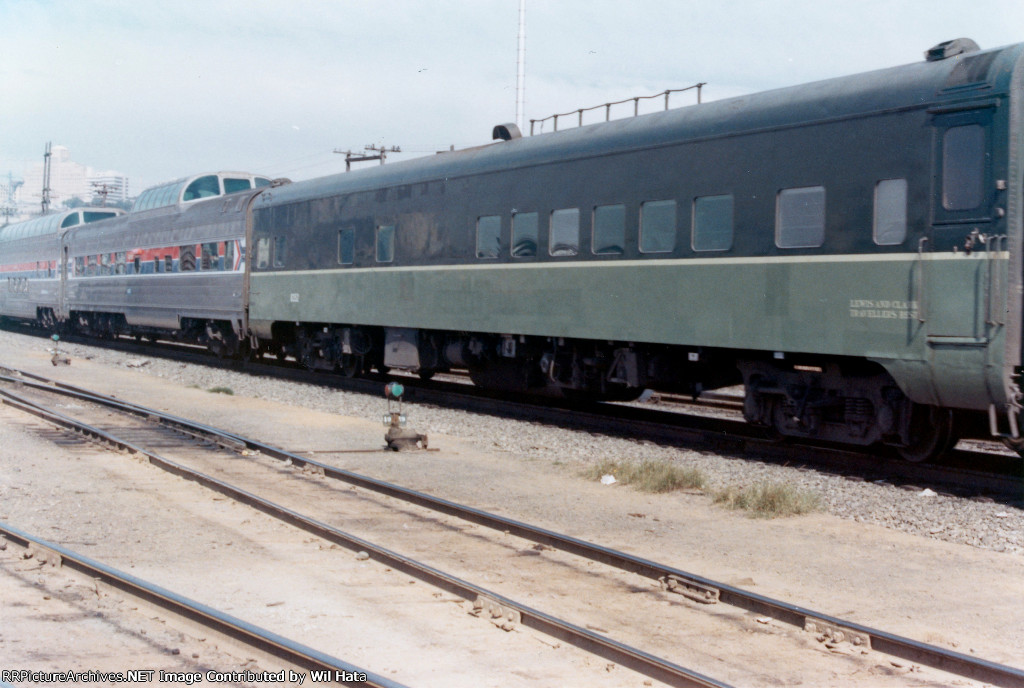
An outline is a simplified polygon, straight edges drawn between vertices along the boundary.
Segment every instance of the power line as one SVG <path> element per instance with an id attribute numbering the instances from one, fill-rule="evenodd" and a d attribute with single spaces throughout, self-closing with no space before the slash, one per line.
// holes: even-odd
<path id="1" fill-rule="evenodd" d="M 385 165 L 385 160 L 388 153 L 398 153 L 402 152 L 400 147 L 394 146 L 386 149 L 382 144 L 379 148 L 375 143 L 364 146 L 364 150 L 373 152 L 378 154 L 374 155 L 365 153 L 355 153 L 350 150 L 346 151 L 335 149 L 333 153 L 345 155 L 346 168 L 346 172 L 351 171 L 351 162 L 362 162 L 366 161 L 379 160 L 381 165 Z"/>

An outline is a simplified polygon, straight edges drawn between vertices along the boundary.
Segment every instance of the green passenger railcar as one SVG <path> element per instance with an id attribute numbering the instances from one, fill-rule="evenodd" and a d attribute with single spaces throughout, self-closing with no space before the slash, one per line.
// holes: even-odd
<path id="1" fill-rule="evenodd" d="M 1020 407 L 1023 45 L 985 51 L 962 39 L 933 47 L 919 63 L 570 130 L 499 141 L 495 144 L 269 189 L 254 201 L 250 230 L 248 317 L 256 346 L 281 349 L 310 365 L 358 373 L 372 366 L 431 372 L 465 366 L 480 384 L 623 399 L 647 388 L 693 393 L 742 382 L 746 387 L 746 417 L 788 435 L 897 446 L 908 459 L 926 459 L 944 450 L 966 429 L 965 418 L 988 414 L 992 432 L 1015 438 Z"/>

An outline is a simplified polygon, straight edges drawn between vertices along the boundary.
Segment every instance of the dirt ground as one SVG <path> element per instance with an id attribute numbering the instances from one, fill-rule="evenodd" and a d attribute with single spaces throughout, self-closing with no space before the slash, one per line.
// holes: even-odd
<path id="1" fill-rule="evenodd" d="M 467 625 L 467 604 L 340 551 L 334 552 L 313 537 L 296 537 L 293 530 L 131 460 L 78 444 L 54 444 L 55 434 L 9 409 L 0 409 L 0 519 L 172 588 L 264 626 L 292 628 L 300 641 L 329 639 L 342 658 L 412 685 L 650 685 L 641 677 L 532 633 L 501 633 L 477 618 Z M 819 514 L 771 521 L 751 519 L 716 506 L 698 492 L 650 495 L 584 480 L 552 450 L 549 460 L 526 459 L 468 434 L 464 437 L 431 435 L 432 453 L 320 453 L 316 459 L 570 534 L 802 606 L 995 661 L 1024 667 L 1024 558 L 920 538 Z M 345 418 L 257 399 L 212 394 L 130 370 L 76 359 L 70 367 L 52 368 L 41 346 L 0 350 L 0 363 L 33 371 L 253 436 L 294 451 L 376 449 L 384 442 L 379 418 Z M 41 600 L 25 562 L 0 555 L 0 668 L 53 668 L 55 657 L 97 633 L 34 630 L 8 621 L 26 614 L 67 627 L 72 611 L 47 609 L 60 599 Z M 845 668 L 804 681 L 805 685 L 973 685 L 879 657 L 847 655 Z M 680 627 L 672 609 L 650 623 L 649 634 L 662 640 L 697 642 L 709 629 Z M 766 658 L 754 675 L 780 675 L 782 684 L 799 682 L 801 667 L 783 656 Z M 742 670 L 724 657 L 705 657 L 705 672 L 744 684 Z M 599 629 L 602 600 L 576 600 L 579 613 Z M 84 655 L 122 657 L 120 668 L 135 662 L 132 649 L 115 645 Z M 345 603 L 337 594 L 338 578 L 364 594 Z M 771 621 L 762 631 L 790 637 L 800 635 Z M 802 652 L 829 654 L 806 633 Z M 500 639 L 474 647 L 472 636 L 497 632 Z M 104 503 L 129 517 L 112 519 L 95 505 Z M 755 637 L 757 621 L 731 620 Z M 260 562 L 248 575 L 238 575 L 238 562 Z M 106 484 L 122 486 L 116 500 L 104 493 Z M 301 589 L 289 584 L 296 570 L 303 571 Z"/>

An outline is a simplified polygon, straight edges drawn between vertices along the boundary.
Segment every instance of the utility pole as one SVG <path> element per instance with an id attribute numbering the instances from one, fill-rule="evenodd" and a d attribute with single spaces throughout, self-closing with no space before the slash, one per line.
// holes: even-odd
<path id="1" fill-rule="evenodd" d="M 100 207 L 106 207 L 107 198 L 111 190 L 105 182 L 91 182 L 91 186 L 93 187 L 95 196 L 99 196 L 101 200 Z"/>
<path id="2" fill-rule="evenodd" d="M 52 142 L 47 142 L 44 157 L 43 185 L 41 206 L 42 214 L 45 215 L 49 212 L 51 188 L 50 189 L 51 167 L 51 146 Z"/>
<path id="3" fill-rule="evenodd" d="M 352 152 L 351 150 L 345 151 L 338 149 L 334 149 L 333 153 L 346 155 L 346 172 L 351 171 L 351 162 L 362 162 L 366 161 L 379 160 L 381 165 L 385 165 L 385 160 L 388 153 L 401 153 L 400 147 L 394 146 L 386 149 L 383 145 L 379 147 L 373 144 L 364 146 L 364 151 L 371 151 L 377 153 L 376 155 Z"/>
<path id="4" fill-rule="evenodd" d="M 516 122 L 521 132 L 525 130 L 525 13 L 525 0 L 520 0 L 519 13 L 519 24 L 517 57 L 516 116 Z"/>
<path id="5" fill-rule="evenodd" d="M 6 198 L 0 208 L 0 213 L 3 217 L 3 227 L 10 223 L 10 218 L 18 214 L 17 204 L 15 200 L 15 196 L 19 187 L 23 185 L 23 180 L 15 181 L 13 177 L 13 173 L 8 172 L 8 181 L 6 187 Z"/>

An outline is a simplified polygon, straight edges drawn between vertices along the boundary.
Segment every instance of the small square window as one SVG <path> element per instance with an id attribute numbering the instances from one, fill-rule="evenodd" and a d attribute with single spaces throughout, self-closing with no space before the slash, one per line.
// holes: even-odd
<path id="1" fill-rule="evenodd" d="M 538 224 L 538 214 L 534 212 L 514 214 L 512 220 L 512 242 L 510 248 L 511 257 L 529 257 L 536 256 L 539 237 Z"/>
<path id="2" fill-rule="evenodd" d="M 484 216 L 479 218 L 477 222 L 476 253 L 476 258 L 489 259 L 498 258 L 500 251 L 501 216 Z"/>
<path id="3" fill-rule="evenodd" d="M 579 208 L 574 208 L 554 210 L 550 215 L 549 252 L 551 256 L 574 256 L 579 254 Z"/>
<path id="4" fill-rule="evenodd" d="M 262 237 L 257 239 L 256 246 L 256 269 L 264 269 L 270 266 L 270 239 L 267 237 Z"/>
<path id="5" fill-rule="evenodd" d="M 824 241 L 825 203 L 825 190 L 822 186 L 785 189 L 779 192 L 777 196 L 776 223 L 776 245 L 780 248 L 812 248 L 821 246 Z"/>
<path id="6" fill-rule="evenodd" d="M 880 181 L 876 184 L 874 202 L 873 239 L 877 245 L 897 245 L 904 242 L 907 232 L 907 181 L 903 179 L 890 179 Z"/>
<path id="7" fill-rule="evenodd" d="M 622 255 L 624 250 L 625 234 L 625 206 L 621 204 L 594 207 L 592 238 L 592 253 L 597 254 Z"/>
<path id="8" fill-rule="evenodd" d="M 641 207 L 640 242 L 640 251 L 646 253 L 670 252 L 675 249 L 676 241 L 676 203 L 673 199 L 664 201 L 652 201 L 644 202 Z"/>
<path id="9" fill-rule="evenodd" d="M 948 128 L 943 137 L 943 147 L 942 196 L 943 208 L 947 210 L 966 210 L 977 208 L 981 203 L 984 197 L 985 132 L 983 127 L 977 124 Z"/>
<path id="10" fill-rule="evenodd" d="M 338 237 L 338 263 L 345 265 L 354 264 L 355 242 L 355 230 L 352 226 L 339 230 Z"/>
<path id="11" fill-rule="evenodd" d="M 286 248 L 286 237 L 282 236 L 274 237 L 273 263 L 275 267 L 285 267 L 287 257 Z"/>
<path id="12" fill-rule="evenodd" d="M 720 195 L 716 196 L 697 197 L 694 202 L 693 213 L 692 248 L 696 251 L 725 251 L 732 247 L 734 228 L 733 205 L 733 195 Z"/>
<path id="13" fill-rule="evenodd" d="M 394 261 L 395 225 L 381 225 L 376 228 L 376 262 L 389 263 Z"/>

